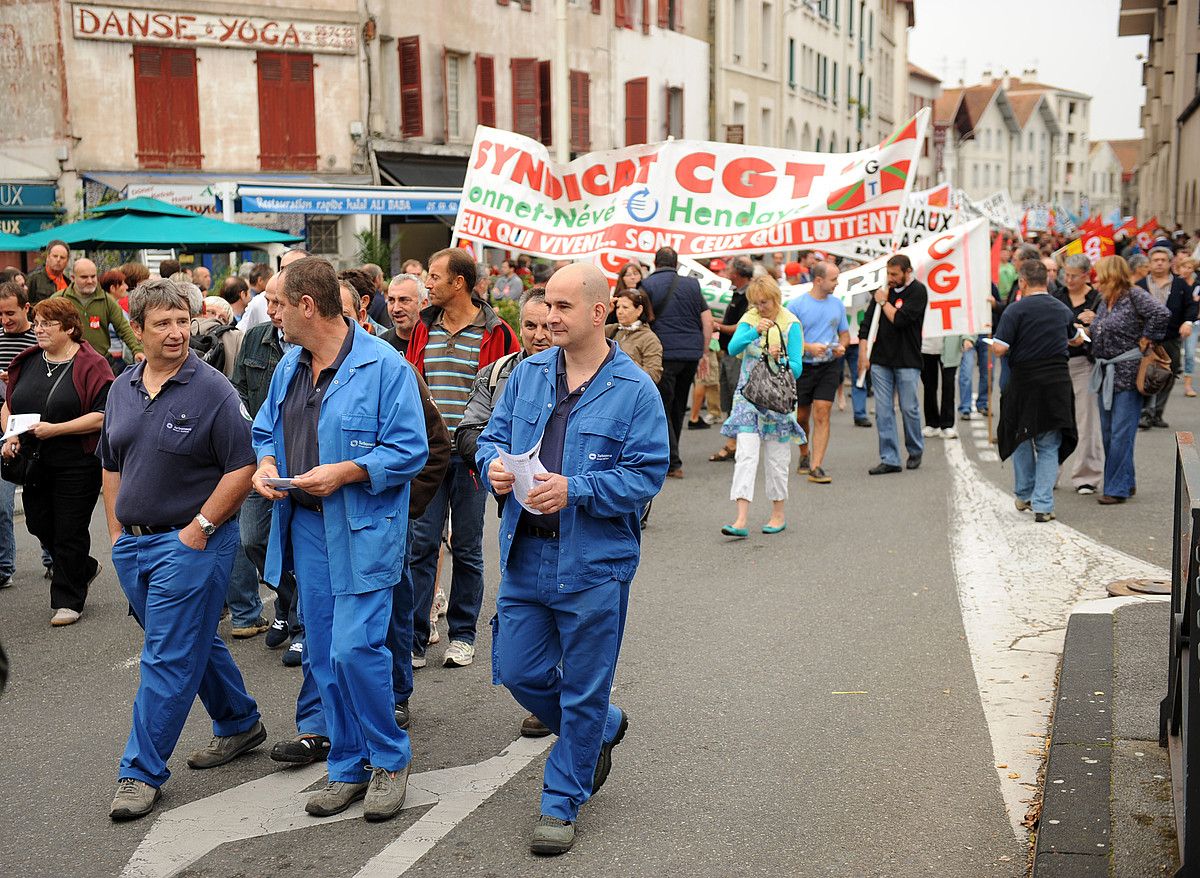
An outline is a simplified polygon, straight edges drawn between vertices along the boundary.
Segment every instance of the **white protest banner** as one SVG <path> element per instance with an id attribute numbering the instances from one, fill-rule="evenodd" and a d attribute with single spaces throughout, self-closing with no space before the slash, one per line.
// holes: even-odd
<path id="1" fill-rule="evenodd" d="M 977 219 L 898 251 L 909 258 L 913 266 L 913 277 L 927 286 L 929 301 L 923 327 L 923 336 L 928 338 L 959 334 L 974 336 L 991 326 L 990 294 L 990 255 L 988 221 Z M 846 305 L 853 336 L 874 291 L 886 286 L 886 257 L 840 274 L 835 293 Z M 809 291 L 810 284 L 782 288 L 784 302 Z"/>
<path id="2" fill-rule="evenodd" d="M 980 215 L 985 217 L 996 227 L 1015 231 L 1019 228 L 1017 212 L 1009 194 L 1005 191 L 996 192 L 978 202 L 972 200 L 960 191 L 961 196 L 965 204 Z"/>
<path id="3" fill-rule="evenodd" d="M 612 249 L 648 257 L 665 245 L 683 256 L 728 255 L 805 247 L 819 249 L 835 242 L 891 235 L 899 208 L 909 187 L 930 114 L 925 107 L 882 145 L 850 154 L 807 153 L 746 145 L 676 140 L 587 154 L 563 165 L 551 160 L 546 146 L 522 135 L 485 127 L 477 128 L 454 229 L 456 238 L 554 259 L 587 259 Z"/>
<path id="4" fill-rule="evenodd" d="M 825 248 L 830 253 L 864 263 L 888 254 L 932 235 L 937 234 L 963 221 L 962 213 L 952 201 L 952 190 L 948 182 L 922 191 L 908 193 L 892 235 L 888 236 L 867 238 L 830 245 Z"/>

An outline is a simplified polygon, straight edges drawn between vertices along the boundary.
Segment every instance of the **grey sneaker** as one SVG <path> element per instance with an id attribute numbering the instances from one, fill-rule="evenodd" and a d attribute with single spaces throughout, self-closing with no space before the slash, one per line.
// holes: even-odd
<path id="1" fill-rule="evenodd" d="M 387 770 L 379 768 L 372 769 L 372 776 L 368 785 L 364 805 L 364 819 L 374 822 L 387 820 L 397 815 L 403 808 L 411 763 L 395 773 L 394 777 Z"/>
<path id="2" fill-rule="evenodd" d="M 268 736 L 262 722 L 257 722 L 252 728 L 243 733 L 230 736 L 214 736 L 208 746 L 191 754 L 187 760 L 187 765 L 193 769 L 206 769 L 223 765 L 263 743 Z"/>
<path id="3" fill-rule="evenodd" d="M 1022 500 L 1016 497 L 1014 504 L 1017 511 L 1022 512 L 1030 511 L 1032 509 L 1030 501 Z"/>
<path id="4" fill-rule="evenodd" d="M 267 619 L 260 615 L 258 618 L 245 625 L 232 627 L 231 633 L 234 638 L 241 639 L 251 638 L 269 630 L 271 624 Z"/>
<path id="5" fill-rule="evenodd" d="M 532 853 L 546 855 L 557 855 L 562 854 L 570 850 L 573 844 L 575 835 L 575 827 L 573 822 L 560 820 L 551 816 L 541 815 L 535 827 L 531 838 L 530 847 Z"/>
<path id="6" fill-rule="evenodd" d="M 119 821 L 137 819 L 151 812 L 161 795 L 161 790 L 135 778 L 121 778 L 118 783 L 117 790 L 110 809 L 110 818 L 114 821 Z"/>
<path id="7" fill-rule="evenodd" d="M 326 788 L 311 796 L 305 806 L 306 813 L 319 817 L 331 816 L 342 812 L 354 802 L 363 798 L 366 794 L 369 782 L 354 783 L 329 781 Z"/>
<path id="8" fill-rule="evenodd" d="M 445 667 L 465 667 L 472 664 L 475 651 L 474 645 L 461 641 L 452 641 L 445 653 L 443 663 Z"/>

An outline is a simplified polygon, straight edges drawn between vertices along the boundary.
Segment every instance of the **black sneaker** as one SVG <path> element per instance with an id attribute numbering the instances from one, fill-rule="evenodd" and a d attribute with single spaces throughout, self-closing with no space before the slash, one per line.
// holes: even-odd
<path id="1" fill-rule="evenodd" d="M 873 425 L 872 421 L 868 418 L 863 417 L 863 418 L 854 418 L 854 425 L 857 427 L 871 428 Z"/>
<path id="2" fill-rule="evenodd" d="M 901 472 L 902 470 L 900 466 L 880 462 L 880 464 L 868 470 L 869 475 L 873 475 L 897 473 Z"/>
<path id="3" fill-rule="evenodd" d="M 592 795 L 596 794 L 604 784 L 611 770 L 612 764 L 612 750 L 621 743 L 628 729 L 629 725 L 627 712 L 622 709 L 622 718 L 613 740 L 602 744 L 593 779 Z"/>
<path id="4" fill-rule="evenodd" d="M 397 725 L 401 730 L 408 730 L 410 723 L 409 705 L 407 699 L 406 701 L 395 704 L 394 714 Z"/>
<path id="5" fill-rule="evenodd" d="M 273 761 L 290 764 L 305 765 L 326 760 L 330 750 L 330 741 L 328 737 L 312 734 L 301 734 L 294 738 L 277 742 L 272 748 L 269 756 Z"/>
<path id="6" fill-rule="evenodd" d="M 908 470 L 914 470 L 920 467 L 922 459 L 922 457 L 918 455 L 918 456 L 909 456 L 905 465 Z"/>
<path id="7" fill-rule="evenodd" d="M 693 421 L 689 419 L 688 424 L 688 430 L 703 430 L 710 429 L 711 425 L 702 419 L 700 419 Z"/>
<path id="8" fill-rule="evenodd" d="M 810 460 L 809 455 L 805 454 L 800 457 L 797 469 L 797 474 L 802 475 L 807 475 L 810 471 Z"/>
<path id="9" fill-rule="evenodd" d="M 289 637 L 289 628 L 286 619 L 282 619 L 276 618 L 270 625 L 266 633 L 264 641 L 266 647 L 273 650 L 280 648 L 286 643 Z"/>
<path id="10" fill-rule="evenodd" d="M 289 648 L 283 654 L 281 658 L 281 662 L 284 666 L 291 667 L 299 667 L 302 663 L 304 651 L 304 644 L 302 640 L 293 640 Z"/>
<path id="11" fill-rule="evenodd" d="M 1036 522 L 1043 523 L 1055 520 L 1055 516 L 1053 512 L 1036 512 L 1034 518 Z"/>
<path id="12" fill-rule="evenodd" d="M 1157 428 L 1169 429 L 1170 424 L 1166 422 L 1160 417 L 1156 417 L 1151 419 L 1150 423 L 1152 427 Z"/>
<path id="13" fill-rule="evenodd" d="M 9 576 L 0 577 L 0 589 L 4 589 L 12 587 L 13 583 L 13 578 L 11 575 Z"/>

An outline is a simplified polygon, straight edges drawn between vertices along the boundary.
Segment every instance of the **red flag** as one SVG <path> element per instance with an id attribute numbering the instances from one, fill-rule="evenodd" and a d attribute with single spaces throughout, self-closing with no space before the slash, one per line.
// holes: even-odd
<path id="1" fill-rule="evenodd" d="M 992 283 L 999 284 L 999 271 L 1001 263 L 1001 251 L 1004 241 L 1004 233 L 997 233 L 994 238 L 991 250 L 991 275 Z"/>
<path id="2" fill-rule="evenodd" d="M 1028 211 L 1025 211 L 1022 215 L 1019 227 L 1022 241 L 1024 241 L 1027 235 L 1028 217 Z"/>

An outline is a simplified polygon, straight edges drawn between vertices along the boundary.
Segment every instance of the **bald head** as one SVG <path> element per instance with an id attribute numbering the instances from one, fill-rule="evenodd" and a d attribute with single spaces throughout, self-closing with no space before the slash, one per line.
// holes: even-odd
<path id="1" fill-rule="evenodd" d="M 608 305 L 611 293 L 608 282 L 598 267 L 590 263 L 577 262 L 566 265 L 556 271 L 547 284 L 547 295 L 553 290 L 566 293 L 572 290 L 582 298 L 582 304 L 587 305 L 598 303 Z"/>
<path id="2" fill-rule="evenodd" d="M 296 248 L 286 252 L 282 257 L 280 261 L 280 270 L 295 262 L 307 257 L 309 254 L 304 249 Z"/>
<path id="3" fill-rule="evenodd" d="M 77 292 L 83 295 L 90 295 L 95 292 L 98 285 L 97 267 L 92 260 L 85 258 L 80 258 L 75 261 L 73 269 L 73 284 Z"/>

